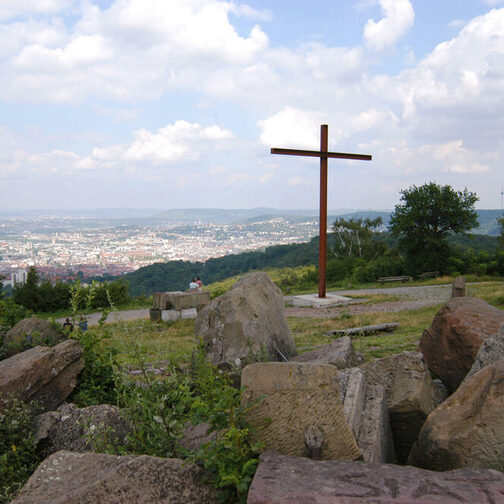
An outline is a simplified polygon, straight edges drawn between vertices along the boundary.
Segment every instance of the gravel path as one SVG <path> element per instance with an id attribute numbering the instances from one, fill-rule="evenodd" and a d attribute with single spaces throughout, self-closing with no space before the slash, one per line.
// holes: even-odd
<path id="1" fill-rule="evenodd" d="M 290 316 L 318 318 L 331 318 L 344 311 L 353 314 L 372 312 L 393 312 L 417 309 L 442 303 L 449 300 L 451 293 L 451 285 L 438 285 L 434 286 L 396 287 L 370 289 L 334 291 L 330 293 L 345 296 L 362 296 L 380 294 L 397 296 L 401 300 L 377 303 L 370 305 L 362 304 L 361 300 L 341 306 L 322 308 L 286 307 L 286 316 Z M 149 319 L 149 308 L 132 310 L 112 312 L 108 315 L 107 322 L 115 322 L 123 320 Z M 102 313 L 87 314 L 88 326 L 97 326 Z M 65 319 L 61 318 L 56 321 L 62 324 Z"/>
<path id="2" fill-rule="evenodd" d="M 371 305 L 362 304 L 361 300 L 344 305 L 322 308 L 286 307 L 286 316 L 321 318 L 331 318 L 343 312 L 347 312 L 351 314 L 355 314 L 375 312 L 396 312 L 400 311 L 418 309 L 443 303 L 449 300 L 451 296 L 451 285 L 437 285 L 433 286 L 400 287 L 353 290 L 331 291 L 332 294 L 344 296 L 361 296 L 381 294 L 397 296 L 401 300 L 375 303 Z"/>

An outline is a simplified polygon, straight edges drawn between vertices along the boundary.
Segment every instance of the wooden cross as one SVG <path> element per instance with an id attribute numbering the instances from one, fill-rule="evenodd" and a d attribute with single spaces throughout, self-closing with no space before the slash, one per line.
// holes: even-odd
<path id="1" fill-rule="evenodd" d="M 335 158 L 357 160 L 373 160 L 371 155 L 356 154 L 328 152 L 328 125 L 321 125 L 321 144 L 320 151 L 299 150 L 295 149 L 271 148 L 271 154 L 278 154 L 302 156 L 316 157 L 320 157 L 320 213 L 319 248 L 319 273 L 318 292 L 319 298 L 326 298 L 326 265 L 327 243 L 327 162 L 328 158 Z"/>

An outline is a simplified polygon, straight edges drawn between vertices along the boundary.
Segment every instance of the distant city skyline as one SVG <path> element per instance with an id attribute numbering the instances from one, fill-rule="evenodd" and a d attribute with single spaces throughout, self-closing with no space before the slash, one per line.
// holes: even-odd
<path id="1" fill-rule="evenodd" d="M 319 149 L 320 124 L 329 124 L 329 150 L 373 155 L 373 162 L 329 160 L 328 207 L 338 209 L 392 210 L 400 201 L 400 190 L 432 181 L 477 193 L 479 209 L 501 209 L 504 174 L 504 0 L 459 0 L 450 3 L 431 0 L 321 0 L 312 3 L 301 0 L 167 0 L 24 0 L 0 5 L 0 211 L 40 209 L 49 210 L 219 208 L 318 209 L 318 160 L 271 156 L 270 147 Z"/>

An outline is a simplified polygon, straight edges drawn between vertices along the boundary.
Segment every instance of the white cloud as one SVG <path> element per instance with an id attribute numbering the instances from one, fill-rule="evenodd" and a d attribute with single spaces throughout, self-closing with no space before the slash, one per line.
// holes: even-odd
<path id="1" fill-rule="evenodd" d="M 0 147 L 5 147 L 0 162 L 0 172 L 5 176 L 16 174 L 32 177 L 71 176 L 88 171 L 124 173 L 141 179 L 153 176 L 152 170 L 157 171 L 160 166 L 165 167 L 167 163 L 186 165 L 192 161 L 198 160 L 202 154 L 208 155 L 218 148 L 223 149 L 229 148 L 228 142 L 234 138 L 232 132 L 213 126 L 205 128 L 196 123 L 192 124 L 185 121 L 178 121 L 153 132 L 143 129 L 134 132 L 134 140 L 129 144 L 121 144 L 94 148 L 89 156 L 83 157 L 73 152 L 60 150 L 37 153 L 18 148 L 11 134 L 6 130 L 0 129 Z M 216 167 L 214 173 L 224 171 L 225 167 Z M 189 176 L 183 173 L 179 176 Z"/>
<path id="2" fill-rule="evenodd" d="M 190 87 L 197 90 L 202 88 L 206 75 L 211 75 L 217 67 L 224 68 L 251 64 L 268 46 L 268 37 L 256 24 L 247 36 L 240 36 L 229 20 L 230 11 L 251 16 L 258 13 L 243 6 L 241 8 L 230 2 L 211 0 L 172 0 L 165 2 L 154 0 L 115 0 L 108 9 L 102 10 L 96 5 L 84 2 L 80 7 L 80 18 L 70 31 L 60 22 L 39 19 L 37 29 L 38 37 L 28 36 L 26 28 L 31 20 L 18 21 L 16 31 L 4 25 L 0 31 L 0 42 L 4 37 L 14 49 L 0 49 L 0 92 L 5 99 L 12 101 L 76 103 L 88 97 L 103 97 L 126 101 L 157 97 L 168 89 Z"/>
<path id="3" fill-rule="evenodd" d="M 0 20 L 3 20 L 25 15 L 48 14 L 54 14 L 66 9 L 70 9 L 75 2 L 76 1 L 72 0 L 2 0 L 0 3 Z"/>
<path id="4" fill-rule="evenodd" d="M 318 133 L 323 122 L 323 116 L 319 113 L 307 111 L 301 111 L 287 106 L 284 110 L 264 120 L 257 122 L 262 131 L 260 138 L 264 145 L 271 147 L 288 148 L 305 148 L 315 150 L 320 149 L 320 137 Z"/>
<path id="5" fill-rule="evenodd" d="M 258 21 L 273 21 L 273 13 L 270 9 L 257 10 L 253 8 L 246 4 L 241 4 L 237 5 L 232 3 L 229 10 L 239 17 L 245 17 L 257 20 Z"/>
<path id="6" fill-rule="evenodd" d="M 379 0 L 384 16 L 380 21 L 376 22 L 370 18 L 364 27 L 364 38 L 367 46 L 373 50 L 380 51 L 392 45 L 413 26 L 415 16 L 412 4 L 409 0 Z"/>

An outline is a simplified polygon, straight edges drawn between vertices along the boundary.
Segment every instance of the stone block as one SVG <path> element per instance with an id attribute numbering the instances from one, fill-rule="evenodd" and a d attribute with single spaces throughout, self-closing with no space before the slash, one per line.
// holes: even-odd
<path id="1" fill-rule="evenodd" d="M 504 473 L 495 470 L 465 469 L 441 473 L 410 467 L 403 467 L 389 464 L 367 463 L 348 461 L 317 461 L 299 457 L 286 456 L 270 451 L 261 454 L 258 467 L 249 490 L 247 504 L 424 504 L 493 504 L 502 503 L 504 498 Z"/>
<path id="2" fill-rule="evenodd" d="M 153 308 L 161 310 L 179 310 L 177 311 L 193 308 L 200 309 L 208 303 L 210 299 L 210 291 L 192 291 L 188 292 L 176 291 L 171 292 L 159 292 L 153 294 Z"/>
<path id="3" fill-rule="evenodd" d="M 195 465 L 179 459 L 172 459 L 141 455 L 118 456 L 94 453 L 77 453 L 66 451 L 58 451 L 47 459 L 40 465 L 14 500 L 12 504 L 38 504 L 42 503 L 61 504 L 125 504 L 129 503 L 142 504 L 217 504 L 218 500 L 216 492 L 210 485 L 203 482 L 203 470 Z"/>
<path id="4" fill-rule="evenodd" d="M 190 308 L 182 310 L 181 311 L 181 318 L 184 319 L 196 319 L 197 315 L 197 309 L 195 308 Z"/>
<path id="5" fill-rule="evenodd" d="M 354 367 L 358 364 L 357 356 L 353 346 L 351 338 L 348 336 L 344 336 L 337 339 L 330 344 L 302 354 L 294 357 L 289 360 L 292 362 L 310 362 L 324 364 L 329 364 L 334 366 L 338 369 L 342 369 Z"/>
<path id="6" fill-rule="evenodd" d="M 472 367 L 479 349 L 484 340 L 495 334 L 504 322 L 504 311 L 490 305 L 482 299 L 467 297 L 453 298 L 442 306 L 436 315 L 430 328 L 426 329 L 421 336 L 420 348 L 429 369 L 441 379 L 450 392 L 454 392 Z"/>
<path id="7" fill-rule="evenodd" d="M 440 390 L 433 381 L 423 359 L 421 354 L 417 352 L 405 352 L 393 356 L 368 362 L 359 367 L 365 372 L 369 385 L 379 385 L 385 387 L 397 459 L 401 463 L 405 463 L 412 445 L 415 441 L 426 418 L 444 398 Z"/>
<path id="8" fill-rule="evenodd" d="M 452 291 L 451 296 L 452 298 L 461 297 L 465 297 L 465 277 L 463 276 L 459 276 L 454 279 L 452 285 Z"/>
<path id="9" fill-rule="evenodd" d="M 242 386 L 244 390 L 242 397 L 242 406 L 252 405 L 246 414 L 246 419 L 254 428 L 252 437 L 254 441 L 264 443 L 266 448 L 274 450 L 284 454 L 300 456 L 309 456 L 309 450 L 305 443 L 305 436 L 309 430 L 315 429 L 323 434 L 321 459 L 325 460 L 338 459 L 358 459 L 362 457 L 354 436 L 348 425 L 340 395 L 339 386 L 338 371 L 334 366 L 323 364 L 266 362 L 253 364 L 244 368 L 242 375 Z"/>
<path id="10" fill-rule="evenodd" d="M 76 341 L 69 339 L 53 347 L 38 346 L 25 351 L 7 359 L 0 361 L 0 414 L 9 397 L 27 401 L 36 401 L 39 409 L 39 413 L 52 410 L 58 407 L 74 389 L 77 383 L 77 376 L 84 366 L 83 352 L 80 344 Z"/>
<path id="11" fill-rule="evenodd" d="M 479 349 L 472 367 L 471 368 L 465 377 L 463 383 L 480 370 L 489 365 L 502 360 L 504 361 L 504 324 L 502 324 L 499 330 L 496 334 L 489 337 L 483 342 Z"/>
<path id="12" fill-rule="evenodd" d="M 364 400 L 366 389 L 366 382 L 364 373 L 358 368 L 351 368 L 340 372 L 339 376 L 345 415 L 348 423 L 355 437 L 358 438 L 359 434 L 364 405 Z"/>
<path id="13" fill-rule="evenodd" d="M 237 358 L 244 362 L 254 362 L 258 360 L 285 360 L 297 355 L 297 350 L 285 316 L 284 295 L 265 272 L 255 272 L 243 276 L 233 286 L 230 291 L 214 299 L 199 312 L 195 324 L 195 335 L 197 340 L 203 347 L 210 361 L 216 365 L 224 361 L 233 365 Z"/>
<path id="14" fill-rule="evenodd" d="M 365 389 L 364 405 L 360 427 L 357 439 L 358 445 L 363 454 L 364 461 L 376 463 L 395 462 L 396 459 L 394 449 L 394 445 L 387 402 L 385 389 L 381 386 L 377 386 L 367 385 Z"/>
<path id="15" fill-rule="evenodd" d="M 425 422 L 408 458 L 409 464 L 424 468 L 442 471 L 464 467 L 502 468 L 504 448 L 504 423 L 503 419 L 504 403 L 504 361 L 499 361 L 485 367 L 462 383 L 458 389 L 432 412 Z M 503 502 L 504 494 L 498 502 Z"/>
<path id="16" fill-rule="evenodd" d="M 177 310 L 160 310 L 161 314 L 161 320 L 165 322 L 179 320 L 181 317 L 181 312 Z"/>
<path id="17" fill-rule="evenodd" d="M 156 308 L 152 308 L 149 310 L 150 320 L 152 322 L 159 322 L 162 320 L 161 315 L 161 310 Z"/>

